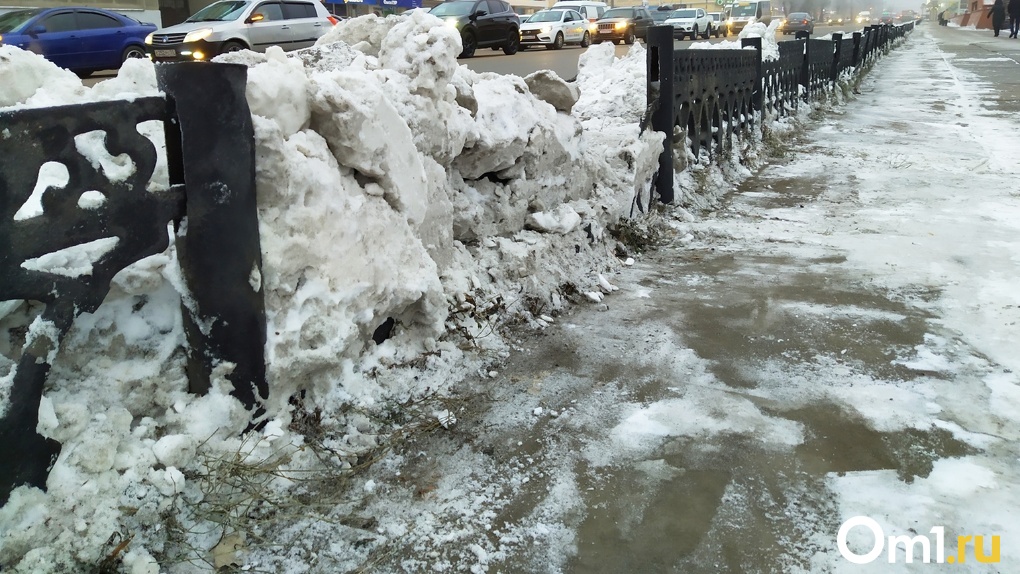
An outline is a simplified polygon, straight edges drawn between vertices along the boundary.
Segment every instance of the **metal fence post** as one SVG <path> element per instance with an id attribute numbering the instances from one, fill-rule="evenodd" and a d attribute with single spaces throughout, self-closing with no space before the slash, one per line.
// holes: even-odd
<path id="1" fill-rule="evenodd" d="M 853 39 L 853 46 L 854 44 L 853 53 L 852 64 L 855 68 L 859 66 L 861 57 L 861 47 L 862 33 L 858 31 L 854 31 L 852 35 Z"/>
<path id="2" fill-rule="evenodd" d="M 834 53 L 832 66 L 830 74 L 830 80 L 834 83 L 839 79 L 840 67 L 842 61 L 843 43 L 842 41 L 843 37 L 843 33 L 833 33 L 831 36 L 834 43 Z"/>
<path id="3" fill-rule="evenodd" d="M 763 96 L 764 88 L 763 83 L 762 44 L 762 40 L 759 36 L 752 38 L 745 38 L 741 39 L 741 48 L 754 47 L 757 51 L 755 89 L 753 95 L 753 104 L 755 111 L 761 112 L 763 107 Z"/>
<path id="4" fill-rule="evenodd" d="M 255 160 L 253 126 L 245 95 L 247 67 L 241 65 L 192 62 L 157 66 L 157 82 L 174 108 L 179 124 L 186 195 L 186 228 L 179 233 L 177 245 L 181 267 L 191 295 L 183 311 L 188 347 L 189 391 L 203 394 L 210 388 L 210 374 L 215 366 L 226 360 L 236 366 L 227 377 L 233 385 L 232 394 L 247 406 L 256 420 L 261 414 L 260 402 L 268 396 L 264 355 L 266 328 L 261 269 L 261 255 L 255 193 Z"/>
<path id="5" fill-rule="evenodd" d="M 811 63 L 809 33 L 802 31 L 798 31 L 795 35 L 796 41 L 803 41 L 803 51 L 804 57 L 800 72 L 800 84 L 803 88 L 803 93 L 802 97 L 805 101 L 809 99 L 809 95 L 811 90 L 811 80 L 810 61 Z"/>
<path id="6" fill-rule="evenodd" d="M 659 157 L 659 168 L 655 183 L 660 199 L 663 203 L 672 203 L 674 199 L 673 180 L 673 134 L 675 122 L 675 113 L 674 104 L 675 92 L 673 27 L 669 26 L 654 26 L 649 28 L 646 41 L 647 45 L 647 73 L 648 83 L 647 90 L 649 106 L 655 106 L 654 101 L 658 101 L 651 114 L 651 126 L 654 131 L 659 131 L 665 134 L 663 149 Z"/>

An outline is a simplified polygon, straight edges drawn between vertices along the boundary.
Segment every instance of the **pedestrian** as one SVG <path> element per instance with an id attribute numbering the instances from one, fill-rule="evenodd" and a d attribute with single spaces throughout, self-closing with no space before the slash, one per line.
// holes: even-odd
<path id="1" fill-rule="evenodd" d="M 1020 32 L 1020 0 L 1010 0 L 1007 9 L 1010 21 L 1010 38 L 1018 39 L 1018 32 Z"/>
<path id="2" fill-rule="evenodd" d="M 995 1 L 989 12 L 992 20 L 992 27 L 994 32 L 994 36 L 998 37 L 1005 21 L 1005 14 L 1006 16 L 1005 6 L 1002 0 L 995 0 Z"/>

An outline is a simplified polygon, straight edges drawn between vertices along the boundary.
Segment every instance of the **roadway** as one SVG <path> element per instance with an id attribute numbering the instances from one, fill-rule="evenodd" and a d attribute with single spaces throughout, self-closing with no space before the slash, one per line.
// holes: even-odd
<path id="1" fill-rule="evenodd" d="M 476 72 L 493 72 L 501 74 L 511 74 L 523 77 L 537 70 L 549 69 L 555 72 L 563 78 L 569 80 L 576 77 L 578 59 L 585 49 L 575 46 L 566 46 L 560 50 L 552 50 L 540 47 L 535 47 L 520 51 L 512 56 L 506 56 L 502 52 L 488 49 L 479 49 L 473 58 L 460 60 L 460 62 Z M 817 25 L 814 36 L 818 37 L 841 31 L 851 33 L 853 29 Z M 631 46 L 616 44 L 615 49 L 617 57 L 624 56 Z M 692 44 L 693 40 L 675 41 L 675 49 L 685 49 Z M 736 35 L 726 38 L 711 38 L 708 42 L 736 41 Z M 780 41 L 793 39 L 793 36 L 780 36 Z"/>
<path id="2" fill-rule="evenodd" d="M 537 70 L 552 70 L 561 77 L 568 80 L 576 78 L 579 58 L 585 49 L 575 46 L 566 46 L 560 50 L 552 50 L 540 47 L 534 47 L 520 51 L 512 56 L 506 56 L 500 50 L 479 49 L 473 58 L 461 59 L 460 62 L 475 72 L 493 72 L 506 75 L 511 74 L 523 77 Z M 84 85 L 91 86 L 98 82 L 116 75 L 116 71 L 102 71 L 83 81 Z M 817 26 L 815 36 L 821 36 L 842 30 L 848 33 L 853 31 L 837 27 Z M 630 47 L 626 45 L 616 44 L 615 49 L 617 57 L 625 55 Z M 675 49 L 686 49 L 693 40 L 675 41 Z M 725 38 L 711 38 L 708 42 L 717 43 L 726 40 L 735 42 L 736 36 Z M 792 39 L 791 35 L 779 39 Z"/>

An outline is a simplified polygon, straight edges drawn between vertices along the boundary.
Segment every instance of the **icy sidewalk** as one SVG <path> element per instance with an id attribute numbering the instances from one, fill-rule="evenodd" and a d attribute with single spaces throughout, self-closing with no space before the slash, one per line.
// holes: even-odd
<path id="1" fill-rule="evenodd" d="M 814 122 L 781 159 L 740 186 L 717 212 L 677 226 L 681 242 L 641 258 L 632 270 L 610 279 L 622 289 L 606 298 L 608 310 L 577 309 L 537 335 L 522 336 L 508 363 L 480 386 L 486 393 L 450 403 L 459 421 L 448 429 L 408 444 L 360 479 L 365 498 L 340 511 L 342 524 L 295 528 L 292 552 L 312 551 L 313 566 L 286 571 L 332 572 L 347 569 L 356 555 L 374 572 L 915 572 L 938 567 L 923 563 L 919 542 L 909 565 L 902 544 L 890 563 L 886 548 L 867 568 L 851 564 L 837 550 L 836 535 L 846 519 L 861 515 L 877 522 L 885 536 L 928 536 L 935 553 L 933 527 L 944 526 L 945 555 L 956 558 L 957 536 L 982 535 L 989 555 L 992 535 L 1002 537 L 1000 563 L 981 566 L 971 545 L 958 572 L 1017 571 L 1020 555 L 1011 542 L 1020 536 L 1017 448 L 1020 437 L 1020 359 L 1009 343 L 1020 338 L 1019 196 L 1006 170 L 1020 146 L 1013 111 L 997 108 L 999 89 L 953 61 L 969 58 L 941 49 L 942 33 L 922 26 L 906 44 L 881 60 L 855 100 Z M 867 530 L 857 527 L 849 536 L 849 549 L 862 556 L 875 545 Z M 285 571 L 286 557 L 266 553 L 253 562 L 268 570 Z"/>

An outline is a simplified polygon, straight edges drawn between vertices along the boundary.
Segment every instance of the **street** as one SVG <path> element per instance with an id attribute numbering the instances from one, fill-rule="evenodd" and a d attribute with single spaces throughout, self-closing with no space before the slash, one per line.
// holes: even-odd
<path id="1" fill-rule="evenodd" d="M 493 72 L 503 74 L 515 74 L 523 77 L 537 70 L 548 69 L 569 80 L 577 75 L 577 62 L 584 49 L 574 45 L 569 45 L 559 50 L 552 50 L 541 47 L 531 47 L 511 56 L 504 55 L 502 51 L 486 49 L 478 50 L 473 58 L 461 59 L 460 62 L 476 72 Z M 116 75 L 115 70 L 99 71 L 83 81 L 83 85 L 90 86 Z M 816 37 L 840 31 L 839 27 L 817 26 Z M 725 38 L 712 38 L 707 42 L 716 43 L 723 41 L 737 42 L 736 35 Z M 692 44 L 692 39 L 675 42 L 676 49 L 685 49 Z M 616 44 L 616 53 L 618 57 L 626 53 L 630 47 L 622 44 Z M 779 40 L 792 39 L 792 36 L 784 37 L 780 35 Z"/>

